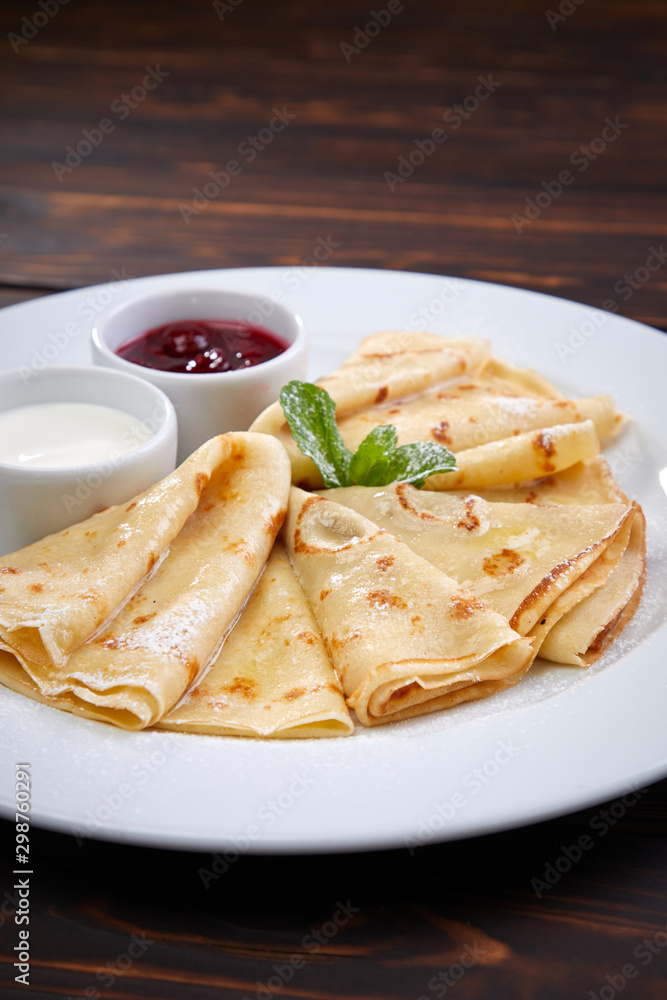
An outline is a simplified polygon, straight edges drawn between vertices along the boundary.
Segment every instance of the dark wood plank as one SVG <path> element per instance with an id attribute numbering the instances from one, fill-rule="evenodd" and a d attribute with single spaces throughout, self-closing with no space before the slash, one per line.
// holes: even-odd
<path id="1" fill-rule="evenodd" d="M 438 998 L 448 975 L 452 993 L 467 1000 L 561 1000 L 597 993 L 630 962 L 638 973 L 626 995 L 662 1000 L 667 982 L 667 781 L 658 783 L 626 809 L 618 802 L 517 831 L 425 848 L 327 857 L 275 858 L 242 856 L 205 886 L 200 871 L 211 871 L 212 856 L 116 846 L 32 830 L 35 875 L 31 897 L 32 997 L 85 996 L 85 990 L 98 989 L 96 996 L 179 998 L 186 995 L 194 1000 L 252 997 L 281 983 L 274 993 L 287 998 Z M 6 909 L 0 954 L 0 983 L 11 984 L 11 951 L 16 934 Z M 0 824 L 4 880 L 11 897 L 12 825 Z M 564 869 L 556 883 L 541 890 L 547 868 Z M 589 836 L 592 846 L 575 858 L 578 838 Z M 129 948 L 137 954 L 124 970 Z"/>
<path id="2" fill-rule="evenodd" d="M 345 59 L 340 46 L 351 42 L 365 15 L 349 1 L 332 11 L 294 2 L 276 7 L 262 0 L 240 4 L 220 21 L 210 3 L 189 4 L 186 16 L 175 6 L 147 3 L 138 19 L 128 1 L 89 9 L 63 7 L 37 35 L 3 62 L 5 146 L 0 195 L 7 208 L 0 280 L 62 288 L 105 280 L 114 267 L 139 275 L 209 267 L 298 262 L 311 252 L 318 237 L 330 235 L 339 245 L 329 264 L 431 271 L 520 285 L 601 306 L 612 297 L 626 314 L 665 326 L 665 268 L 652 272 L 626 302 L 613 287 L 642 266 L 665 234 L 665 135 L 659 127 L 667 97 L 663 55 L 667 13 L 662 5 L 642 0 L 631 7 L 588 0 L 552 32 L 542 6 L 526 0 L 498 6 L 479 0 L 456 12 L 430 0 L 407 6 L 363 49 Z M 55 176 L 52 166 L 106 116 L 114 129 L 72 172 Z M 449 137 L 392 192 L 385 177 L 440 125 Z M 244 170 L 185 224 L 181 209 L 233 157 Z M 574 182 L 519 233 L 510 219 L 534 200 L 569 167 Z M 270 121 L 275 106 L 297 117 L 250 162 L 237 150 Z M 122 119 L 111 107 L 158 64 L 169 75 Z M 465 100 L 488 74 L 501 85 L 466 119 L 441 120 L 445 110 Z M 569 163 L 577 148 L 601 135 L 608 117 L 627 126 L 597 159 Z M 6 3 L 0 17 L 5 34 L 21 24 L 23 5 Z"/>

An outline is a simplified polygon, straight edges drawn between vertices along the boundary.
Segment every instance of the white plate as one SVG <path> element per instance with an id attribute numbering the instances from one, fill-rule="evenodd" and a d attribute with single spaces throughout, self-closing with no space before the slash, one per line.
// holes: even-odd
<path id="1" fill-rule="evenodd" d="M 623 489 L 642 503 L 648 518 L 649 562 L 646 592 L 636 618 L 592 671 L 537 664 L 518 686 L 501 695 L 421 719 L 356 732 L 348 739 L 271 742 L 148 732 L 130 733 L 48 708 L 0 689 L 1 814 L 14 817 L 14 762 L 30 761 L 33 781 L 32 818 L 35 823 L 65 832 L 156 846 L 229 852 L 217 862 L 217 873 L 240 852 L 293 852 L 367 849 L 427 843 L 493 832 L 592 805 L 667 775 L 667 628 L 663 621 L 667 580 L 667 450 L 661 443 L 667 424 L 667 337 L 645 326 L 574 303 L 511 288 L 425 275 L 353 269 L 262 268 L 169 275 L 73 291 L 0 311 L 0 367 L 89 362 L 87 338 L 94 315 L 110 301 L 140 289 L 173 289 L 197 280 L 269 294 L 278 289 L 301 315 L 312 336 L 312 377 L 332 370 L 366 334 L 380 329 L 424 326 L 446 335 L 476 332 L 489 337 L 502 358 L 538 369 L 567 391 L 584 396 L 610 390 L 635 423 L 607 454 Z"/>

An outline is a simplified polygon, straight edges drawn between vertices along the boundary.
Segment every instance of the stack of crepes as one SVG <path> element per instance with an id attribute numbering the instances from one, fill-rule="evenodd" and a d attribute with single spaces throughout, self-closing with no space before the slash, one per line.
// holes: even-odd
<path id="1" fill-rule="evenodd" d="M 433 334 L 395 331 L 369 336 L 337 372 L 317 382 L 335 399 L 337 423 L 346 446 L 353 451 L 373 426 L 390 423 L 397 427 L 399 444 L 436 440 L 456 453 L 457 471 L 432 476 L 421 491 L 407 485 L 321 489 L 323 482 L 317 467 L 297 449 L 278 403 L 262 413 L 252 429 L 273 434 L 284 444 L 291 460 L 293 489 L 285 535 L 290 557 L 309 599 L 350 707 L 366 725 L 401 719 L 483 697 L 519 681 L 537 655 L 559 663 L 588 666 L 600 655 L 633 615 L 642 593 L 645 562 L 645 522 L 640 508 L 622 493 L 600 451 L 600 441 L 617 436 L 625 421 L 608 395 L 569 400 L 537 373 L 516 368 L 492 356 L 490 345 L 480 338 L 445 339 Z"/>
<path id="2" fill-rule="evenodd" d="M 273 544 L 285 518 L 290 485 L 289 464 L 283 447 L 270 436 L 231 432 L 208 441 L 171 475 L 129 503 L 107 509 L 70 528 L 0 559 L 0 679 L 6 686 L 48 705 L 132 730 L 157 725 L 188 731 L 268 736 L 346 735 L 353 728 L 338 682 L 301 589 L 281 548 Z"/>
<path id="3" fill-rule="evenodd" d="M 568 400 L 538 375 L 498 361 L 482 338 L 447 339 L 428 333 L 391 332 L 370 336 L 338 371 L 318 382 L 333 396 L 341 435 L 352 450 L 376 424 L 393 423 L 401 444 L 422 440 L 443 442 L 455 452 L 458 470 L 430 477 L 422 491 L 406 484 L 322 490 L 320 472 L 296 447 L 278 403 L 262 413 L 248 433 L 225 434 L 206 443 L 170 476 L 143 495 L 0 560 L 0 682 L 51 706 L 132 729 L 154 726 L 178 732 L 268 737 L 346 736 L 354 730 L 349 707 L 366 726 L 417 716 L 492 694 L 520 681 L 538 654 L 559 663 L 588 666 L 619 632 L 637 607 L 644 577 L 644 520 L 640 509 L 622 494 L 600 452 L 600 440 L 617 434 L 624 423 L 609 396 Z"/>

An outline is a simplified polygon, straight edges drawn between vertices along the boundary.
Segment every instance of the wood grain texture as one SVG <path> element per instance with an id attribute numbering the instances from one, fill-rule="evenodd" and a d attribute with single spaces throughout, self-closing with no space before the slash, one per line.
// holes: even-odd
<path id="1" fill-rule="evenodd" d="M 627 3 L 587 0 L 552 31 L 543 4 L 530 0 L 499 3 L 481 0 L 454 7 L 431 0 L 409 3 L 359 52 L 340 51 L 368 21 L 368 11 L 349 0 L 328 8 L 297 2 L 276 5 L 264 0 L 245 0 L 220 17 L 208 1 L 182 5 L 151 0 L 140 7 L 124 1 L 63 8 L 15 53 L 7 43 L 1 69 L 4 146 L 0 175 L 5 238 L 0 245 L 0 281 L 59 289 L 106 280 L 114 267 L 136 275 L 224 266 L 297 263 L 312 252 L 319 236 L 339 243 L 328 264 L 412 269 L 524 286 L 600 306 L 612 298 L 625 314 L 664 326 L 667 271 L 661 267 L 624 299 L 613 286 L 636 271 L 665 236 L 667 201 L 664 182 L 666 151 L 665 5 L 645 0 Z M 439 127 L 448 137 L 393 192 L 384 177 Z M 57 177 L 52 167 L 106 117 L 114 128 L 74 169 Z M 185 222 L 180 211 L 232 158 L 243 170 Z M 509 217 L 522 213 L 567 168 L 574 181 L 519 233 Z M 268 125 L 277 107 L 296 117 L 251 159 L 238 150 Z M 601 135 L 608 117 L 627 127 L 595 159 L 569 157 Z M 143 80 L 147 66 L 169 75 L 132 108 L 112 109 Z M 452 108 L 473 96 L 480 77 L 496 81 L 494 92 L 464 119 Z M 0 12 L 0 32 L 19 36 L 26 5 L 8 1 Z"/>

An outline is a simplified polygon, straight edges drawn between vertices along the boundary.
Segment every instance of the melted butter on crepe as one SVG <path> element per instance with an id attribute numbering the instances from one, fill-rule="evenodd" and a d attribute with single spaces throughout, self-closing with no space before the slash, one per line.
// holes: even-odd
<path id="1" fill-rule="evenodd" d="M 263 435 L 234 433 L 212 439 L 190 457 L 173 476 L 122 509 L 112 508 L 69 530 L 5 558 L 20 572 L 7 577 L 29 575 L 35 566 L 47 574 L 55 539 L 59 558 L 55 584 L 37 591 L 42 599 L 41 619 L 51 624 L 56 619 L 63 634 L 81 631 L 76 600 L 71 600 L 67 569 L 74 579 L 87 568 L 86 579 L 107 592 L 106 609 L 116 600 L 115 613 L 102 630 L 89 623 L 86 641 L 57 662 L 38 663 L 10 645 L 14 632 L 8 631 L 3 648 L 14 655 L 11 669 L 2 670 L 8 659 L 0 661 L 0 680 L 61 708 L 135 729 L 149 725 L 172 707 L 190 685 L 209 665 L 261 572 L 285 515 L 289 486 L 289 463 L 283 449 L 274 439 Z M 147 548 L 164 556 L 156 571 L 134 592 L 122 591 L 118 579 L 131 588 L 135 579 L 125 564 L 134 537 L 127 516 L 146 507 L 153 513 L 155 535 L 152 546 L 149 528 L 141 521 L 139 553 Z M 158 503 L 168 482 L 171 501 L 180 511 L 186 506 L 173 498 L 178 482 L 189 497 L 193 470 L 199 478 L 197 504 L 166 552 L 164 523 L 172 524 L 171 509 Z M 16 611 L 17 594 L 1 593 L 0 608 Z M 45 553 L 40 560 L 39 545 Z"/>
<path id="2" fill-rule="evenodd" d="M 348 703 L 366 726 L 406 718 L 490 694 L 519 680 L 535 656 L 529 642 L 520 638 L 501 616 L 378 525 L 340 504 L 293 489 L 284 535 L 290 558 L 311 604 L 332 661 L 341 680 Z"/>
<path id="3" fill-rule="evenodd" d="M 216 660 L 201 682 L 188 693 L 183 701 L 158 723 L 159 728 L 192 733 L 283 738 L 350 735 L 353 728 L 341 687 L 328 656 L 310 606 L 281 544 L 276 542 L 262 577 L 225 642 Z"/>

